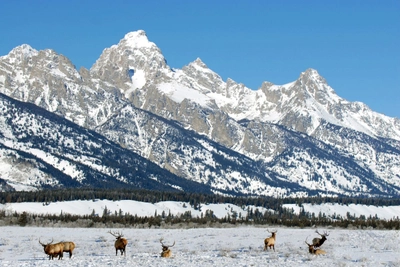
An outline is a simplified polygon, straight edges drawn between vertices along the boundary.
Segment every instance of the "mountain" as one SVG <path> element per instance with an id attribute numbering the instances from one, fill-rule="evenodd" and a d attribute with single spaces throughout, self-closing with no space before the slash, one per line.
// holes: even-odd
<path id="1" fill-rule="evenodd" d="M 210 193 L 208 187 L 176 176 L 132 152 L 122 148 L 93 131 L 81 127 L 55 114 L 29 103 L 24 103 L 0 94 L 1 119 L 0 124 L 2 130 L 0 134 L 1 139 L 0 148 L 1 154 L 2 178 L 12 185 L 25 189 L 32 187 L 96 187 L 139 188 L 174 191 L 182 190 L 190 192 L 197 192 Z"/>
<path id="2" fill-rule="evenodd" d="M 84 129 L 93 131 L 109 142 L 154 164 L 175 177 L 206 186 L 212 192 L 239 195 L 296 196 L 320 194 L 327 195 L 398 196 L 400 191 L 400 120 L 371 111 L 365 104 L 357 102 L 353 103 L 339 97 L 315 69 L 309 69 L 302 73 L 297 80 L 283 85 L 275 85 L 265 81 L 257 91 L 229 79 L 225 81 L 198 58 L 181 69 L 170 69 L 160 49 L 148 40 L 145 31 L 130 32 L 117 44 L 105 49 L 90 70 L 82 68 L 78 71 L 68 59 L 52 50 L 37 51 L 28 45 L 18 46 L 7 55 L 0 57 L 0 92 L 14 99 L 34 104 L 65 119 L 62 123 L 71 123 Z M 60 145 L 55 143 L 47 145 L 49 150 Z M 74 174 L 66 174 L 74 180 Z M 20 131 L 29 131 L 27 126 Z M 83 151 L 75 151 L 77 156 Z"/>

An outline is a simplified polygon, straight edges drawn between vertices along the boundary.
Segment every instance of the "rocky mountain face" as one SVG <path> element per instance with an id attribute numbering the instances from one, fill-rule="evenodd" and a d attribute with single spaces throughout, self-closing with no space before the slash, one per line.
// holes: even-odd
<path id="1" fill-rule="evenodd" d="M 149 41 L 144 31 L 130 32 L 117 44 L 105 49 L 90 70 L 82 69 L 78 71 L 67 58 L 51 50 L 37 51 L 27 45 L 19 46 L 0 59 L 0 92 L 16 100 L 26 102 L 17 105 L 22 107 L 31 103 L 59 116 L 50 129 L 61 127 L 95 132 L 99 137 L 97 147 L 103 147 L 107 142 L 115 146 L 115 153 L 134 155 L 168 173 L 173 181 L 187 181 L 189 189 L 195 183 L 202 186 L 202 190 L 236 195 L 293 196 L 321 194 L 331 195 L 398 196 L 400 192 L 400 120 L 374 112 L 361 102 L 351 103 L 339 97 L 316 70 L 309 69 L 302 73 L 297 80 L 284 85 L 275 85 L 265 81 L 258 90 L 252 90 L 230 79 L 223 81 L 219 75 L 208 68 L 199 58 L 181 69 L 171 69 L 157 46 Z M 27 169 L 15 167 L 12 157 L 30 161 L 20 155 L 10 153 L 9 139 L 22 141 L 4 127 L 0 131 L 0 144 L 4 146 L 1 163 L 24 180 L 12 180 L 10 171 L 0 177 L 9 184 L 34 187 L 57 186 L 100 186 L 98 169 L 87 163 L 84 151 L 75 147 L 77 136 L 71 137 L 74 149 L 70 156 L 88 172 L 68 172 L 46 157 L 40 159 L 42 163 L 55 171 L 43 171 L 37 164 Z M 32 135 L 27 119 L 14 126 L 14 119 L 5 119 L 8 115 L 3 107 L 0 117 L 8 128 L 18 127 L 27 137 Z M 39 149 L 44 153 L 64 147 L 56 140 L 68 133 L 62 132 L 52 142 L 34 138 L 38 142 L 44 142 Z M 186 188 L 182 183 L 163 182 L 163 178 L 152 179 L 153 173 L 142 173 L 142 179 L 154 181 L 175 188 Z M 102 181 L 112 183 L 113 179 L 131 185 L 129 179 L 114 171 Z M 101 164 L 102 169 L 112 168 L 115 164 L 124 169 L 122 161 L 113 159 Z M 29 118 L 45 111 L 41 109 L 32 109 L 31 114 L 25 113 Z M 56 172 L 63 175 L 70 182 L 62 183 Z M 101 162 L 105 154 L 98 154 L 95 158 Z M 93 182 L 81 183 L 92 176 Z M 132 169 L 135 163 L 129 162 Z"/>

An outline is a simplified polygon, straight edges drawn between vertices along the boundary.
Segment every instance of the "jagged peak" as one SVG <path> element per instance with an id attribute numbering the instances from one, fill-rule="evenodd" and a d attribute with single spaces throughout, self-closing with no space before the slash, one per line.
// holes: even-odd
<path id="1" fill-rule="evenodd" d="M 317 70 L 310 68 L 307 69 L 307 70 L 301 73 L 299 79 L 302 80 L 312 80 L 317 82 L 326 83 L 326 80 L 319 74 Z"/>
<path id="2" fill-rule="evenodd" d="M 216 73 L 210 69 L 208 67 L 200 58 L 197 58 L 196 60 L 188 64 L 189 67 L 196 69 L 201 72 L 210 74 L 214 76 L 216 76 L 220 79 L 222 78 Z"/>
<path id="3" fill-rule="evenodd" d="M 120 42 L 121 43 L 122 43 L 133 48 L 152 47 L 156 45 L 154 43 L 149 41 L 145 31 L 143 30 L 137 30 L 139 31 L 135 31 L 127 33 L 124 37 Z"/>
<path id="4" fill-rule="evenodd" d="M 189 64 L 190 65 L 194 65 L 204 68 L 208 69 L 207 65 L 198 57 L 198 58 Z"/>
<path id="5" fill-rule="evenodd" d="M 30 46 L 31 45 L 25 44 L 21 44 L 23 45 L 18 46 L 11 50 L 9 54 L 19 54 L 24 56 L 25 57 L 29 57 L 34 56 L 38 54 L 38 51 Z"/>

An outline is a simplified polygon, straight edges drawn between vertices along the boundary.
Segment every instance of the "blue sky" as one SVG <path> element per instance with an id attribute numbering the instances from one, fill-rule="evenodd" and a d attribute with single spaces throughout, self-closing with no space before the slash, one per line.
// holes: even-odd
<path id="1" fill-rule="evenodd" d="M 179 69 L 200 57 L 208 67 L 219 74 L 225 80 L 229 78 L 257 90 L 264 80 L 277 84 L 283 84 L 296 80 L 302 72 L 309 68 L 314 68 L 323 76 L 338 95 L 350 101 L 362 101 L 375 111 L 400 119 L 400 32 L 400 0 L 372 1 L 367 0 L 329 1 L 279 1 L 195 0 L 133 1 L 123 0 L 105 1 L 76 0 L 62 1 L 17 0 L 12 1 L 0 1 L 0 34 L 0 56 L 5 55 L 16 46 L 27 43 L 37 50 L 49 48 L 68 57 L 78 69 L 82 66 L 90 68 L 99 57 L 103 49 L 119 42 L 126 33 L 141 29 L 146 31 L 148 38 L 160 48 L 171 67 Z"/>

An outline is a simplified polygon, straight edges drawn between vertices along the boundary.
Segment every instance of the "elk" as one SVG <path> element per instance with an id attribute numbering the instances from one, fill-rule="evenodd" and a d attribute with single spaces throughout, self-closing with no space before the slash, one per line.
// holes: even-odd
<path id="1" fill-rule="evenodd" d="M 329 235 L 326 230 L 323 234 L 322 234 L 318 232 L 318 230 L 316 230 L 316 233 L 320 235 L 322 237 L 320 238 L 315 238 L 312 240 L 313 244 L 314 247 L 316 248 L 322 246 L 322 245 L 325 241 L 327 239 L 326 236 L 330 236 Z"/>
<path id="2" fill-rule="evenodd" d="M 64 244 L 64 247 L 63 252 L 69 252 L 69 258 L 71 258 L 73 253 L 74 247 L 75 249 L 75 243 L 73 242 L 68 241 L 64 242 L 60 242 Z"/>
<path id="3" fill-rule="evenodd" d="M 270 250 L 272 247 L 275 252 L 275 248 L 274 244 L 275 246 L 276 236 L 277 231 L 278 230 L 270 232 L 267 228 L 267 231 L 272 234 L 271 237 L 266 238 L 264 241 L 265 246 L 264 247 L 264 251 L 268 249 L 269 246 Z"/>
<path id="4" fill-rule="evenodd" d="M 118 250 L 122 251 L 121 252 L 121 255 L 126 255 L 126 253 L 125 249 L 128 243 L 127 239 L 123 238 L 123 234 L 118 232 L 111 232 L 111 230 L 107 233 L 109 233 L 115 237 L 116 237 L 116 240 L 114 245 L 116 250 L 116 255 L 118 254 Z"/>
<path id="5" fill-rule="evenodd" d="M 162 239 L 161 237 L 160 242 L 162 246 L 161 258 L 162 257 L 168 258 L 170 257 L 172 253 L 170 249 L 169 248 L 169 247 L 173 247 L 175 244 L 175 240 L 173 244 L 168 246 L 169 245 L 163 245 L 165 244 L 161 241 L 163 241 L 163 237 Z"/>
<path id="6" fill-rule="evenodd" d="M 307 239 L 306 237 L 305 243 L 308 245 L 309 249 L 309 253 L 317 255 L 321 255 L 326 254 L 326 251 L 325 251 L 321 249 L 316 249 L 313 244 L 311 244 L 307 243 Z"/>
<path id="7" fill-rule="evenodd" d="M 48 256 L 49 254 L 49 260 L 52 259 L 58 255 L 59 259 L 58 257 L 59 261 L 63 256 L 64 244 L 62 243 L 51 244 L 53 243 L 53 238 L 52 241 L 49 243 L 45 244 L 40 241 L 40 239 L 39 238 L 39 243 L 43 246 L 44 250 L 44 251 Z"/>

